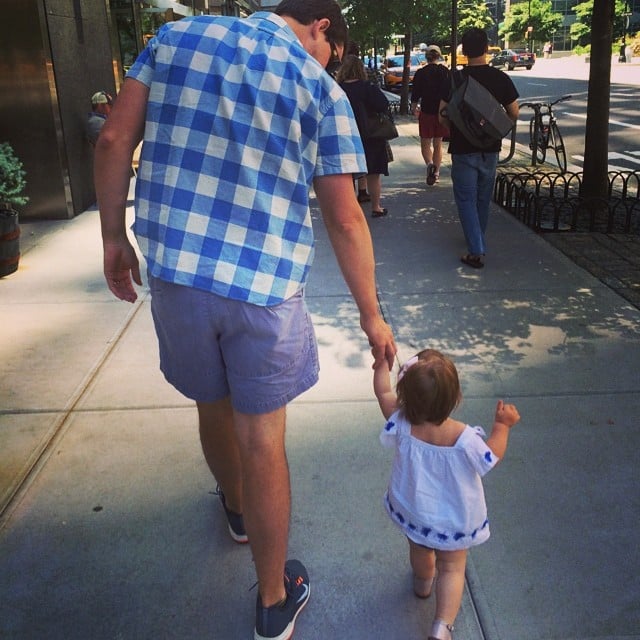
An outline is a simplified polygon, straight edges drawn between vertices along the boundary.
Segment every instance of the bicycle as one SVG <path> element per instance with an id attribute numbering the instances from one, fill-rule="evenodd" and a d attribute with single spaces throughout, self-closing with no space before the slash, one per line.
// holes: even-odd
<path id="1" fill-rule="evenodd" d="M 526 107 L 534 109 L 534 114 L 531 118 L 529 126 L 529 147 L 532 151 L 532 166 L 544 163 L 548 149 L 554 150 L 558 166 L 561 173 L 565 173 L 567 168 L 566 153 L 562 136 L 559 129 L 556 118 L 553 112 L 553 106 L 561 102 L 571 99 L 572 95 L 565 95 L 552 102 L 529 102 L 521 103 L 520 107 Z"/>

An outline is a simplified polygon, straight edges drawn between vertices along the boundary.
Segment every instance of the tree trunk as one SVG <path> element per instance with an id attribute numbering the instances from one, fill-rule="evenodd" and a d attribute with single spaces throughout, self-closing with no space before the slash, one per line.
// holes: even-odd
<path id="1" fill-rule="evenodd" d="M 608 199 L 608 146 L 611 70 L 611 55 L 614 9 L 614 3 L 609 0 L 594 0 L 591 36 L 591 45 L 587 116 L 585 138 L 583 177 L 581 192 L 581 196 Z"/>

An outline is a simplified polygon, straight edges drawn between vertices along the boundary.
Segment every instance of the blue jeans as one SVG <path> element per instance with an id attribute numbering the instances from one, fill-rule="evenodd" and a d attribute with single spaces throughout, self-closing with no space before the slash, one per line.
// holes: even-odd
<path id="1" fill-rule="evenodd" d="M 469 254 L 476 255 L 483 255 L 487 252 L 484 235 L 488 224 L 489 208 L 494 186 L 498 157 L 498 153 L 452 154 L 452 164 L 451 175 L 453 186 L 453 191 Z"/>

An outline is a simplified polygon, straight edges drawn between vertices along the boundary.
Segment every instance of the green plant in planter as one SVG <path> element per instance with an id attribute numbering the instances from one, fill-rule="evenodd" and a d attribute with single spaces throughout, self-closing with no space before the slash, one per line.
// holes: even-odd
<path id="1" fill-rule="evenodd" d="M 13 149 L 9 143 L 4 142 L 0 144 L 0 204 L 5 203 L 9 205 L 23 205 L 28 202 L 28 198 L 24 194 L 24 190 L 26 186 L 25 172 L 22 163 L 15 155 Z"/>
<path id="2" fill-rule="evenodd" d="M 26 174 L 22 166 L 22 162 L 14 155 L 13 148 L 8 142 L 0 142 L 0 203 L 14 204 L 18 205 L 25 204 L 30 200 L 24 194 L 24 190 L 27 185 Z"/>
<path id="3" fill-rule="evenodd" d="M 17 271 L 20 256 L 19 245 L 20 228 L 18 222 L 18 214 L 11 205 L 25 205 L 29 199 L 23 194 L 26 186 L 25 172 L 22 163 L 15 155 L 13 149 L 9 143 L 3 141 L 0 145 L 0 278 Z"/>

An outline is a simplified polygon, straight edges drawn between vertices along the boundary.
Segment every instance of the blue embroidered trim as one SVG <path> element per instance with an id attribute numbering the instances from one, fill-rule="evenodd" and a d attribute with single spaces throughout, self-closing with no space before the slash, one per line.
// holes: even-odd
<path id="1" fill-rule="evenodd" d="M 439 542 L 446 543 L 451 537 L 454 541 L 458 541 L 466 537 L 474 540 L 478 533 L 486 528 L 490 522 L 486 518 L 482 525 L 470 533 L 456 532 L 452 534 L 445 532 L 438 532 L 429 527 L 424 527 L 420 528 L 416 525 L 407 521 L 406 517 L 399 511 L 395 509 L 391 503 L 388 494 L 385 496 L 387 505 L 392 515 L 401 525 L 405 526 L 413 532 L 419 533 L 422 537 L 427 538 L 435 536 Z"/>

